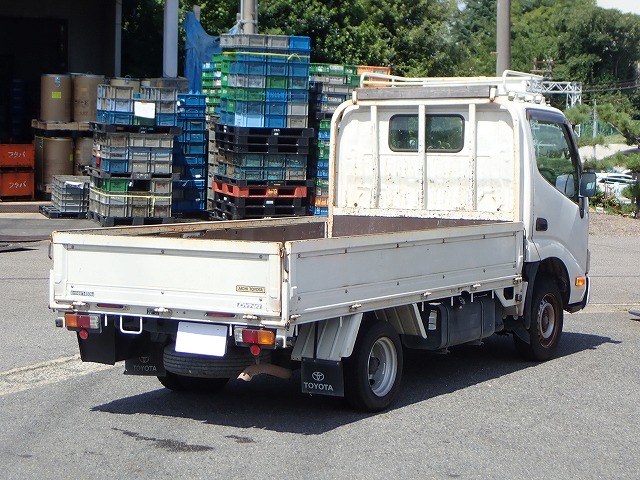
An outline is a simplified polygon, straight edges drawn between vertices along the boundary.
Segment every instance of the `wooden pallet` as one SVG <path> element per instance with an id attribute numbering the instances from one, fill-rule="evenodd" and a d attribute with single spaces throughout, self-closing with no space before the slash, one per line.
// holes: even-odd
<path id="1" fill-rule="evenodd" d="M 32 128 L 49 132 L 70 131 L 82 131 L 87 132 L 91 130 L 91 124 L 88 122 L 52 122 L 33 119 L 31 123 Z"/>

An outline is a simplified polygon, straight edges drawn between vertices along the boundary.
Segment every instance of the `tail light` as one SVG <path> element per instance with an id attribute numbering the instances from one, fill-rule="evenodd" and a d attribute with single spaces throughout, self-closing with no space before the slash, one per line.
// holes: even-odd
<path id="1" fill-rule="evenodd" d="M 258 345 L 270 348 L 275 348 L 275 332 L 271 330 L 238 327 L 234 329 L 234 337 L 237 345 Z"/>
<path id="2" fill-rule="evenodd" d="M 89 314 L 67 313 L 65 315 L 65 325 L 67 329 L 74 330 L 82 329 L 90 331 L 101 331 L 101 316 L 97 314 Z"/>

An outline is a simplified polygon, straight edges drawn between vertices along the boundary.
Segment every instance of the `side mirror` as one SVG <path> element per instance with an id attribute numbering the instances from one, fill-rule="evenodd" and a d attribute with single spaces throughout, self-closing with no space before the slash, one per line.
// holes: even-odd
<path id="1" fill-rule="evenodd" d="M 596 192 L 596 176 L 595 172 L 583 172 L 580 179 L 580 196 L 585 197 L 593 197 Z"/>

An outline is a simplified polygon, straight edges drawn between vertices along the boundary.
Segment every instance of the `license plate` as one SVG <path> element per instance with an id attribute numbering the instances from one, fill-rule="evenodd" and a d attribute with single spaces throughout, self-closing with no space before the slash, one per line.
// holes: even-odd
<path id="1" fill-rule="evenodd" d="M 176 352 L 197 354 L 221 357 L 225 355 L 227 342 L 228 330 L 228 326 L 180 322 L 178 326 L 176 344 L 175 348 Z"/>

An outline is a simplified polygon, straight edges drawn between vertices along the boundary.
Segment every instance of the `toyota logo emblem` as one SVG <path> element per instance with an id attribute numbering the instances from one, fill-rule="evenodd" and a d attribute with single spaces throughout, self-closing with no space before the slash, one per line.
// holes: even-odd
<path id="1" fill-rule="evenodd" d="M 150 357 L 146 356 L 144 357 L 139 357 L 140 362 L 144 364 L 148 363 L 150 359 Z"/>
<path id="2" fill-rule="evenodd" d="M 322 372 L 318 371 L 316 371 L 312 373 L 312 377 L 315 381 L 320 382 L 324 380 L 325 376 Z"/>

